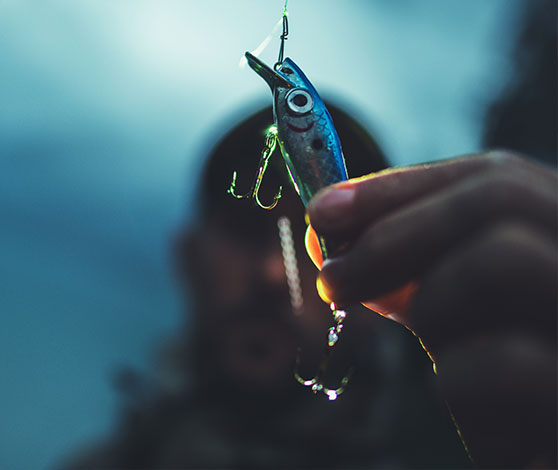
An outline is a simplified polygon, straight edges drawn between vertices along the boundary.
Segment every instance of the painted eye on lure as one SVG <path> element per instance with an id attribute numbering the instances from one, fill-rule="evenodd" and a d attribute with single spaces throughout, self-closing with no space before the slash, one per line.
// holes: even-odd
<path id="1" fill-rule="evenodd" d="M 303 115 L 307 114 L 312 110 L 314 103 L 312 97 L 309 92 L 301 88 L 297 88 L 288 92 L 285 98 L 288 106 L 288 110 L 295 115 Z"/>

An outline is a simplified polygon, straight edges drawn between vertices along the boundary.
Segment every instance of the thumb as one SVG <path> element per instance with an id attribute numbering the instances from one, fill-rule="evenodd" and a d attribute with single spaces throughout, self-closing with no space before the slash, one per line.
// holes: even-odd
<path id="1" fill-rule="evenodd" d="M 363 301 L 362 304 L 366 307 L 375 312 L 399 323 L 405 324 L 407 319 L 407 315 L 418 287 L 417 282 L 409 282 L 409 283 L 394 291 L 386 293 L 372 300 Z M 308 225 L 305 236 L 305 244 L 308 255 L 317 268 L 320 269 L 324 263 L 317 234 L 312 226 Z M 331 299 L 325 297 L 323 290 L 318 288 L 320 295 L 325 302 L 330 303 Z"/>

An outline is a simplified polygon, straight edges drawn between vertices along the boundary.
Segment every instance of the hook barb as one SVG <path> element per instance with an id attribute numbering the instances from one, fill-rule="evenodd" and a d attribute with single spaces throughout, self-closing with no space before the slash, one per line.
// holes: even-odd
<path id="1" fill-rule="evenodd" d="M 237 199 L 252 197 L 259 207 L 268 210 L 274 209 L 282 195 L 282 186 L 280 186 L 278 191 L 276 194 L 272 203 L 268 205 L 262 203 L 259 197 L 259 192 L 262 181 L 270 159 L 275 149 L 277 140 L 277 130 L 276 126 L 271 126 L 268 130 L 265 141 L 265 145 L 261 155 L 259 164 L 255 180 L 250 191 L 244 194 L 239 194 L 235 193 L 237 173 L 235 170 L 233 173 L 231 184 L 227 192 Z"/>
<path id="2" fill-rule="evenodd" d="M 324 383 L 321 377 L 327 369 L 327 365 L 331 355 L 331 349 L 328 348 L 320 364 L 317 374 L 311 379 L 305 379 L 299 374 L 300 358 L 300 348 L 298 348 L 295 364 L 294 373 L 295 379 L 301 384 L 306 387 L 310 387 L 314 394 L 322 392 L 327 396 L 329 401 L 335 401 L 345 390 L 354 372 L 354 368 L 351 367 L 341 381 L 340 386 L 334 389 L 332 388 L 325 387 Z"/>
<path id="3" fill-rule="evenodd" d="M 230 186 L 227 191 L 227 193 L 238 199 L 242 199 L 245 198 L 250 197 L 251 193 L 251 191 L 248 192 L 244 194 L 236 194 L 235 190 L 236 188 L 237 171 L 234 171 L 232 176 L 232 180 Z"/>
<path id="4" fill-rule="evenodd" d="M 273 209 L 277 204 L 282 195 L 282 186 L 280 186 L 278 191 L 274 197 L 274 198 L 273 202 L 269 205 L 265 205 L 260 201 L 259 196 L 259 187 L 261 183 L 261 181 L 260 180 L 260 184 L 258 184 L 253 196 L 258 206 L 264 209 L 269 210 Z"/>
<path id="5" fill-rule="evenodd" d="M 337 342 L 343 326 L 343 322 L 347 315 L 345 311 L 339 309 L 335 303 L 331 303 L 330 307 L 335 324 L 328 330 L 328 341 L 326 349 L 318 368 L 316 375 L 311 379 L 305 379 L 299 375 L 300 357 L 301 348 L 298 348 L 297 353 L 294 370 L 295 379 L 304 386 L 309 387 L 316 394 L 321 391 L 327 396 L 330 401 L 336 400 L 345 390 L 354 372 L 354 368 L 351 367 L 341 381 L 340 386 L 334 389 L 325 387 L 322 377 L 326 374 L 329 361 L 333 352 L 333 348 Z"/>

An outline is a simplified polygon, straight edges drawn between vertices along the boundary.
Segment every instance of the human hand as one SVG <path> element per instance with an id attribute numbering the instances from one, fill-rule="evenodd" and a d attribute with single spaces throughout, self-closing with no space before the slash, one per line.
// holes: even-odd
<path id="1" fill-rule="evenodd" d="M 521 467 L 543 465 L 553 469 L 556 463 L 557 209 L 557 174 L 552 171 L 507 153 L 492 152 L 437 163 L 389 170 L 335 185 L 320 192 L 310 203 L 308 211 L 312 227 L 325 238 L 348 242 L 348 248 L 324 264 L 317 283 L 323 298 L 344 305 L 358 301 L 403 324 L 417 335 L 435 363 L 440 386 L 474 460 L 481 467 Z M 315 236 L 310 232 L 307 243 L 311 259 L 321 265 Z"/>

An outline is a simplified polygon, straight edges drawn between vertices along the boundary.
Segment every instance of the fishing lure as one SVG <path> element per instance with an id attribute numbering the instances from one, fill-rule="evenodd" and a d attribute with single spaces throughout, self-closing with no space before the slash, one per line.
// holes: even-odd
<path id="1" fill-rule="evenodd" d="M 236 172 L 235 172 L 228 192 L 236 198 L 252 197 L 261 208 L 268 209 L 274 208 L 281 196 L 281 187 L 270 205 L 265 205 L 259 199 L 258 192 L 270 158 L 278 142 L 284 160 L 293 184 L 305 207 L 316 193 L 322 188 L 348 179 L 345 163 L 340 142 L 330 114 L 310 81 L 291 58 L 283 58 L 284 42 L 288 33 L 288 25 L 284 11 L 283 20 L 283 31 L 278 61 L 272 69 L 250 52 L 246 52 L 245 56 L 250 67 L 267 82 L 273 94 L 274 125 L 268 131 L 256 178 L 250 192 L 240 195 L 236 193 Z M 330 400 L 334 400 L 342 393 L 350 378 L 350 374 L 344 377 L 339 388 L 331 389 L 324 386 L 323 379 L 332 350 L 337 341 L 342 330 L 346 312 L 337 308 L 335 304 L 330 304 L 335 324 L 328 330 L 328 346 L 315 378 L 304 380 L 299 374 L 300 355 L 297 356 L 295 376 L 300 383 L 311 388 L 315 393 L 324 392 Z M 319 237 L 322 255 L 325 260 L 335 248 Z"/>

